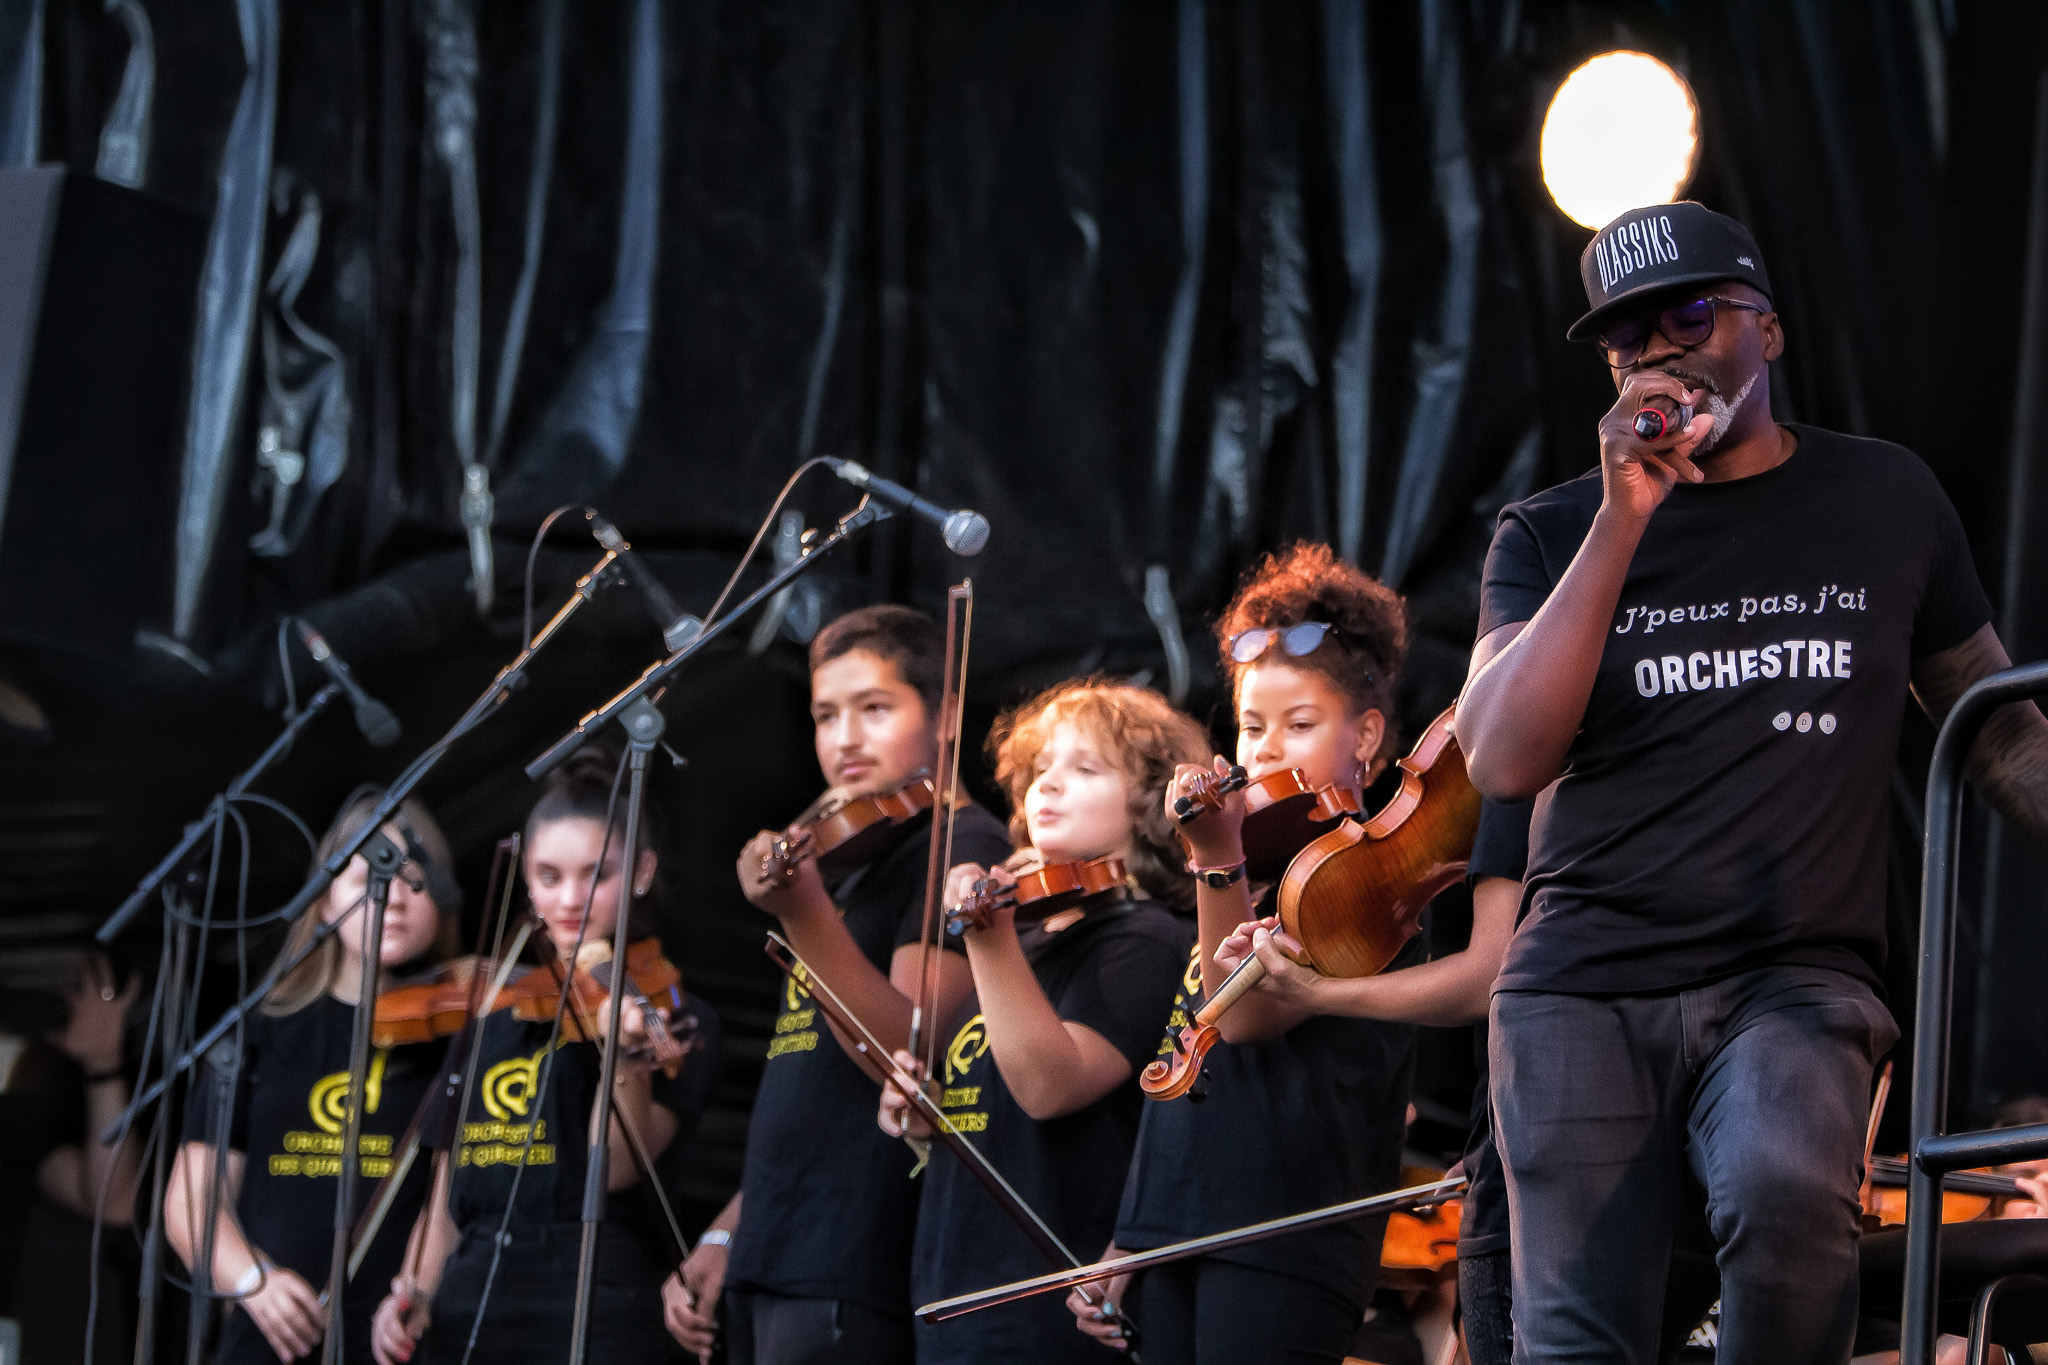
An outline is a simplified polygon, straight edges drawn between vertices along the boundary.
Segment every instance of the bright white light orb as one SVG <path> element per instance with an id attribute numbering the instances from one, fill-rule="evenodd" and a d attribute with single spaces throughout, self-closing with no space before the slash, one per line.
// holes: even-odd
<path id="1" fill-rule="evenodd" d="M 1628 209 L 1676 200 L 1692 176 L 1698 158 L 1698 109 L 1689 85 L 1666 63 L 1640 52 L 1616 51 L 1596 56 L 1573 71 L 1559 89 L 1547 111 L 1540 142 L 1541 169 L 1546 187 L 1561 210 L 1580 225 L 1597 230 Z"/>

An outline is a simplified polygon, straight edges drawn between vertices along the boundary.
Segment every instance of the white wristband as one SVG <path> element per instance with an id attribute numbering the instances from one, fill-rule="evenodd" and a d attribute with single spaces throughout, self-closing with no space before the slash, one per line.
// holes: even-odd
<path id="1" fill-rule="evenodd" d="M 732 1233 L 724 1229 L 708 1229 L 700 1237 L 696 1245 L 700 1249 L 705 1246 L 729 1246 L 732 1240 Z"/>
<path id="2" fill-rule="evenodd" d="M 238 1297 L 246 1296 L 256 1290 L 262 1283 L 267 1272 L 273 1268 L 260 1259 L 244 1272 L 235 1285 L 234 1292 Z"/>

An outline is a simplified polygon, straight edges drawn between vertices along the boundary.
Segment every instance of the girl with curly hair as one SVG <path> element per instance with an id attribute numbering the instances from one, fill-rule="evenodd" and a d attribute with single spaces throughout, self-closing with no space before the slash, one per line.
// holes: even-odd
<path id="1" fill-rule="evenodd" d="M 1499 950 L 1482 943 L 1453 981 L 1441 961 L 1371 979 L 1403 985 L 1364 1008 L 1331 1008 L 1312 996 L 1253 991 L 1222 1019 L 1223 1040 L 1207 1055 L 1203 1103 L 1184 1098 L 1147 1104 L 1110 1254 L 1153 1247 L 1385 1191 L 1398 1182 L 1409 1086 L 1412 1025 L 1466 1012 L 1467 976 L 1478 976 Z M 1392 717 L 1395 682 L 1408 645 L 1401 598 L 1319 544 L 1299 544 L 1254 566 L 1215 627 L 1238 726 L 1236 759 L 1254 777 L 1298 767 L 1312 787 L 1332 784 L 1364 794 L 1398 753 Z M 1376 1279 L 1384 1222 L 1343 1223 L 1149 1271 L 1128 1287 L 1111 1282 L 1144 1333 L 1147 1365 L 1341 1361 L 1349 1351 Z M 1272 932 L 1272 887 L 1250 887 L 1243 876 L 1242 796 L 1184 826 L 1193 867 L 1209 872 L 1198 892 L 1199 940 L 1168 1026 L 1178 1029 L 1251 949 L 1254 931 Z M 1093 1306 L 1069 1298 L 1082 1331 L 1099 1337 L 1113 1328 Z M 1203 769 L 1187 767 L 1176 776 L 1169 800 Z"/>
<path id="2" fill-rule="evenodd" d="M 1005 885 L 1030 868 L 1115 856 L 1127 868 L 1129 885 L 1030 923 L 1015 909 L 998 909 L 963 935 L 975 995 L 939 1032 L 938 1097 L 956 1131 L 966 1133 L 1070 1247 L 1099 1246 L 1109 1236 L 1142 1105 L 1135 1077 L 1150 1056 L 1186 957 L 1189 934 L 1173 908 L 1189 904 L 1191 880 L 1164 803 L 1175 769 L 1201 759 L 1210 747 L 1200 726 L 1152 692 L 1126 685 L 1081 680 L 1056 687 L 1000 719 L 991 737 L 998 779 L 1013 804 L 1012 833 L 1022 852 L 992 873 L 968 864 L 954 869 L 945 885 L 945 904 L 956 907 L 986 875 Z M 1040 1255 L 958 1162 L 940 1154 L 925 1173 L 912 1265 L 913 1301 L 922 1303 L 1045 1269 Z M 918 1365 L 1110 1361 L 1113 1351 L 1077 1333 L 1056 1299 L 1038 1298 L 916 1329 Z M 885 1091 L 878 1122 L 892 1136 L 923 1129 L 894 1087 Z"/>

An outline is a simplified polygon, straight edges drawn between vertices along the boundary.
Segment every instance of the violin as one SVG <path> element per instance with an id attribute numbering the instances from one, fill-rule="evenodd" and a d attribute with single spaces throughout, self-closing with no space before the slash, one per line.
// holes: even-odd
<path id="1" fill-rule="evenodd" d="M 1452 1200 L 1428 1208 L 1390 1213 L 1382 1244 L 1382 1282 L 1397 1288 L 1431 1288 L 1443 1268 L 1456 1262 L 1462 1215 L 1462 1200 Z"/>
<path id="2" fill-rule="evenodd" d="M 1175 803 L 1176 816 L 1185 824 L 1204 812 L 1220 809 L 1222 795 L 1242 789 L 1247 807 L 1241 834 L 1248 874 L 1255 880 L 1267 880 L 1280 872 L 1296 854 L 1341 819 L 1363 815 L 1356 791 L 1330 783 L 1314 788 L 1300 768 L 1283 768 L 1251 779 L 1242 766 L 1233 766 L 1227 775 L 1202 774 Z"/>
<path id="3" fill-rule="evenodd" d="M 1942 1223 L 1970 1222 L 1990 1214 L 1999 1200 L 2028 1197 L 2012 1176 L 1982 1171 L 1960 1171 L 1946 1174 L 1942 1180 Z M 1862 1202 L 1865 1231 L 1905 1224 L 1909 1164 L 1902 1158 L 1874 1157 L 1868 1163 L 1869 1178 Z"/>
<path id="4" fill-rule="evenodd" d="M 527 973 L 500 993 L 492 1008 L 510 1008 L 517 1019 L 532 1022 L 551 1021 L 562 1011 L 562 1036 L 572 1041 L 595 1040 L 600 1011 L 607 1009 L 615 975 L 609 944 L 600 941 L 583 944 L 574 970 L 568 974 L 570 1009 L 561 1010 L 563 972 L 560 964 L 552 962 Z M 672 1080 L 677 1074 L 695 1026 L 694 1019 L 682 1014 L 681 978 L 678 969 L 664 957 L 658 940 L 649 936 L 629 945 L 625 977 L 627 997 L 641 1009 L 648 1027 L 648 1054 Z"/>
<path id="5" fill-rule="evenodd" d="M 490 964 L 480 957 L 463 957 L 441 965 L 430 980 L 393 987 L 377 996 L 372 1025 L 373 1045 L 387 1047 L 452 1036 L 468 1024 L 479 972 Z M 682 1018 L 680 1027 L 652 1027 L 660 1008 L 681 1019 L 681 973 L 663 956 L 658 940 L 650 937 L 631 944 L 628 959 L 628 997 L 641 1007 L 650 1024 L 651 1054 L 672 1079 L 687 1049 L 685 1041 L 695 1021 Z M 606 1007 L 613 973 L 607 943 L 585 944 L 570 996 L 575 1008 L 564 1014 L 564 1036 L 578 1042 L 595 1035 L 582 1026 L 587 1019 L 594 1030 L 598 1010 Z M 552 1021 L 561 998 L 559 965 L 526 970 L 489 1000 L 474 1003 L 477 1016 L 510 1008 L 523 1021 Z"/>
<path id="6" fill-rule="evenodd" d="M 438 965 L 427 979 L 394 986 L 379 993 L 375 1004 L 371 1034 L 373 1046 L 383 1048 L 425 1042 L 459 1033 L 469 1019 L 477 975 L 485 960 L 467 955 Z"/>
<path id="7" fill-rule="evenodd" d="M 1400 786 L 1392 800 L 1368 821 L 1342 821 L 1307 845 L 1288 864 L 1278 888 L 1280 925 L 1304 946 L 1300 961 L 1331 977 L 1369 976 L 1383 969 L 1414 933 L 1430 900 L 1463 877 L 1476 832 L 1482 798 L 1470 782 L 1454 734 L 1455 705 L 1438 716 L 1399 764 Z M 1227 978 L 1189 1024 L 1169 1036 L 1174 1052 L 1149 1064 L 1141 1075 L 1141 1089 L 1154 1100 L 1187 1094 L 1198 1078 L 1203 1057 L 1218 1039 L 1216 1020 L 1265 975 L 1264 965 L 1250 955 Z"/>
<path id="8" fill-rule="evenodd" d="M 805 857 L 814 858 L 822 871 L 831 872 L 860 865 L 876 854 L 893 828 L 932 808 L 937 796 L 929 771 L 921 770 L 901 783 L 877 793 L 831 801 L 787 827 L 763 861 L 762 881 L 786 880 Z"/>
<path id="9" fill-rule="evenodd" d="M 998 909 L 1031 907 L 1033 918 L 1045 918 L 1058 911 L 1107 892 L 1125 890 L 1128 886 L 1126 866 L 1121 858 L 1106 856 L 1091 860 L 1043 866 L 1018 875 L 1013 886 L 1005 887 L 988 877 L 977 881 L 966 899 L 946 912 L 947 933 L 960 936 L 967 928 L 985 929 L 992 913 Z"/>

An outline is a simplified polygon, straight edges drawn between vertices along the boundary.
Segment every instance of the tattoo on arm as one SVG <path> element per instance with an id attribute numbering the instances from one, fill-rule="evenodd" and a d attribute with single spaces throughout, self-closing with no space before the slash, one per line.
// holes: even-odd
<path id="1" fill-rule="evenodd" d="M 2006 705 L 1991 714 L 1973 747 L 1967 763 L 1967 776 L 1994 808 L 2032 833 L 2034 837 L 2048 843 L 2048 717 L 2032 701 Z M 1963 643 L 1913 663 L 1913 689 L 1924 710 L 1938 726 L 1967 688 L 1982 678 L 2010 666 L 2009 659 L 1993 628 L 1987 625 Z"/>

